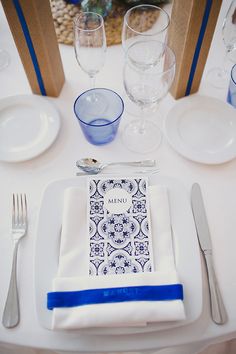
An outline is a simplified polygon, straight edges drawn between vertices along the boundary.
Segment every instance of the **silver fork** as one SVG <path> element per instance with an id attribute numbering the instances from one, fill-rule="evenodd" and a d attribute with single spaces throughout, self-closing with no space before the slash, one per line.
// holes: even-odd
<path id="1" fill-rule="evenodd" d="M 12 267 L 9 287 L 7 297 L 3 314 L 2 323 L 4 327 L 9 328 L 15 327 L 19 322 L 20 317 L 19 304 L 18 292 L 17 285 L 17 254 L 19 242 L 26 234 L 27 230 L 27 202 L 25 194 L 13 194 L 12 207 L 12 233 L 11 231 L 14 246 L 13 250 L 13 254 Z"/>

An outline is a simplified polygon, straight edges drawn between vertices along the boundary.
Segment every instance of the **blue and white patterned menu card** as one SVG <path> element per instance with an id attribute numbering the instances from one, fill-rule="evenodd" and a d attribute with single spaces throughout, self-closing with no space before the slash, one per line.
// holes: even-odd
<path id="1" fill-rule="evenodd" d="M 93 178 L 89 179 L 88 213 L 89 223 L 89 237 L 90 245 L 89 266 L 91 275 L 121 274 L 143 272 L 151 272 L 153 268 L 152 243 L 151 236 L 148 199 L 147 192 L 148 179 L 141 177 L 122 178 Z"/>

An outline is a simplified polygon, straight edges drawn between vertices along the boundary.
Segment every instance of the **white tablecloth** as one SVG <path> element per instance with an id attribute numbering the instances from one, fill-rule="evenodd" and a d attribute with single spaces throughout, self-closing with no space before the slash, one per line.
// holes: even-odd
<path id="1" fill-rule="evenodd" d="M 150 153 L 148 157 L 157 159 L 161 174 L 174 177 L 183 181 L 189 192 L 193 182 L 197 182 L 202 186 L 212 238 L 216 272 L 230 321 L 223 326 L 217 326 L 212 322 L 209 312 L 209 300 L 204 270 L 204 300 L 202 316 L 195 322 L 185 327 L 153 333 L 115 336 L 111 335 L 97 336 L 79 334 L 75 332 L 65 333 L 52 332 L 41 327 L 36 314 L 34 296 L 34 251 L 36 235 L 36 222 L 43 190 L 48 183 L 59 178 L 70 178 L 76 174 L 75 161 L 81 157 L 94 157 L 103 161 L 118 160 L 124 159 L 128 160 L 141 159 L 134 153 L 128 152 L 121 142 L 120 134 L 112 144 L 98 148 L 88 144 L 84 138 L 77 122 L 73 115 L 73 103 L 78 94 L 88 88 L 89 80 L 77 65 L 72 46 L 60 45 L 66 80 L 63 90 L 58 98 L 49 98 L 58 109 L 62 119 L 62 127 L 58 138 L 53 146 L 45 153 L 34 159 L 27 162 L 11 164 L 0 162 L 0 174 L 1 178 L 0 189 L 1 200 L 0 205 L 0 247 L 1 251 L 0 264 L 0 316 L 2 313 L 7 291 L 11 264 L 12 246 L 9 234 L 11 219 L 11 192 L 27 192 L 30 224 L 27 237 L 21 242 L 19 250 L 19 288 L 21 319 L 19 326 L 10 330 L 5 329 L 0 325 L 0 353 L 7 353 L 1 345 L 18 345 L 62 351 L 92 352 L 138 351 L 154 351 L 167 347 L 190 345 L 186 348 L 199 348 L 208 343 L 236 337 L 236 314 L 235 310 L 236 288 L 236 276 L 235 257 L 236 239 L 235 235 L 236 225 L 236 160 L 217 166 L 204 165 L 187 160 L 174 152 L 164 139 L 158 151 Z M 11 95 L 32 94 L 1 7 L 0 7 L 0 46 L 8 51 L 11 57 L 10 67 L 0 72 L 0 98 Z M 120 45 L 108 48 L 105 67 L 97 77 L 97 85 L 111 88 L 123 95 L 122 72 L 123 53 Z M 216 32 L 205 71 L 222 62 L 224 50 L 220 30 L 223 16 L 231 0 L 224 0 Z M 199 92 L 204 95 L 209 95 L 226 101 L 227 83 L 223 90 L 214 89 L 207 82 L 204 75 Z M 164 116 L 175 102 L 169 94 L 163 101 L 160 109 Z M 121 130 L 128 120 L 124 115 L 122 122 Z"/>

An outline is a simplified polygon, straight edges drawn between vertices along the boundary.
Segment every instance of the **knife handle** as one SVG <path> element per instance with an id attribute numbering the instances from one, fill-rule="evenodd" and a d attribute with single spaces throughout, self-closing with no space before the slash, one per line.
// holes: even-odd
<path id="1" fill-rule="evenodd" d="M 207 270 L 209 285 L 210 296 L 211 310 L 212 320 L 217 324 L 221 324 L 219 325 L 226 323 L 227 319 L 227 315 L 226 311 L 218 285 L 214 268 L 213 264 L 212 253 L 211 251 L 207 250 L 203 252 L 205 257 L 206 262 Z"/>

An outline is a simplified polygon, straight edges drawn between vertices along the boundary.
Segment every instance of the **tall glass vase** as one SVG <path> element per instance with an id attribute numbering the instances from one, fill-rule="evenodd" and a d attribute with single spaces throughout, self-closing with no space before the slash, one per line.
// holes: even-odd
<path id="1" fill-rule="evenodd" d="M 94 12 L 99 14 L 104 17 L 106 17 L 110 12 L 112 8 L 112 0 L 83 0 L 81 3 L 81 7 L 83 11 L 90 12 Z"/>

